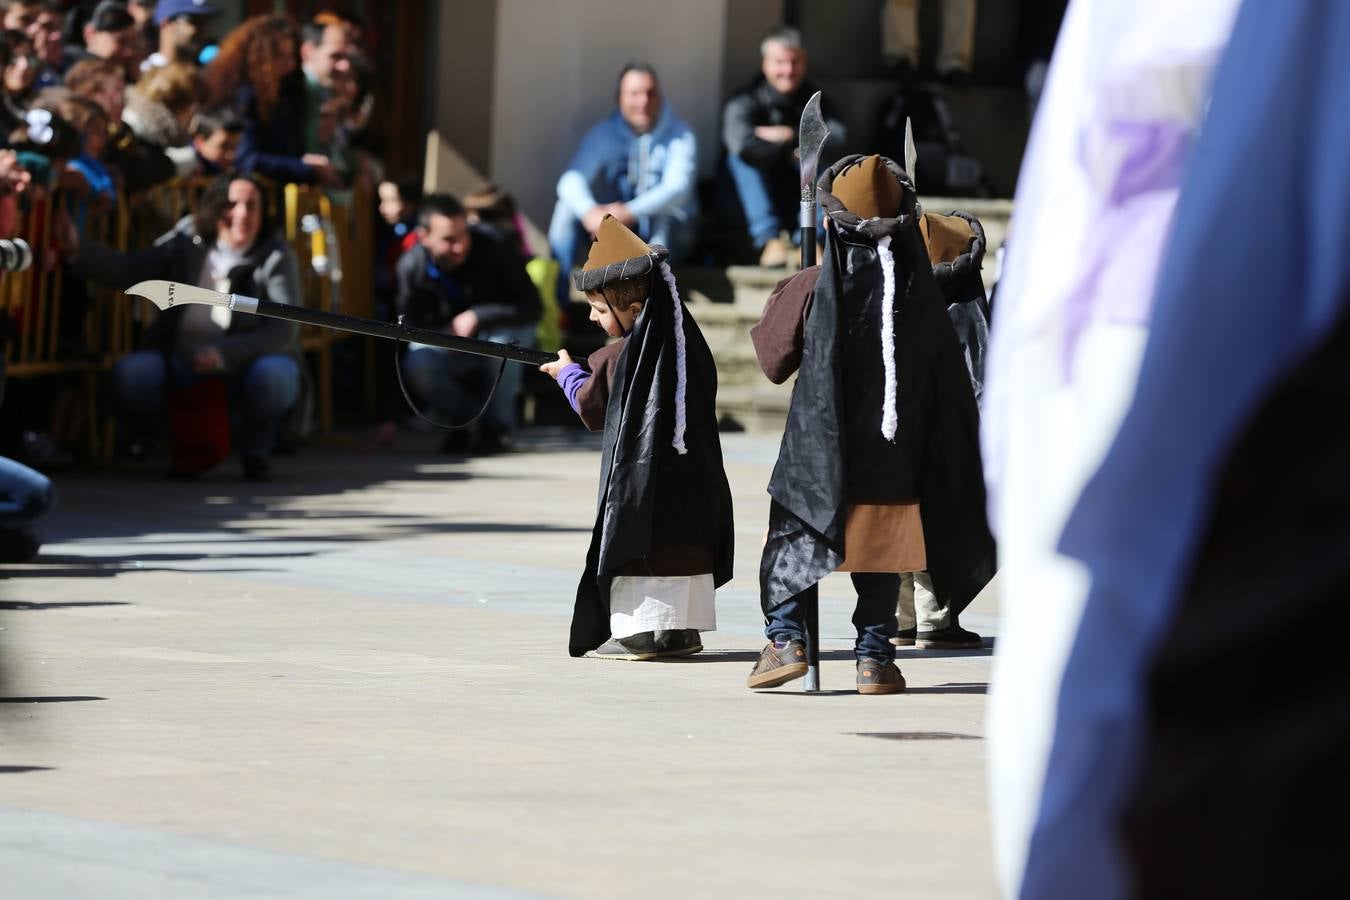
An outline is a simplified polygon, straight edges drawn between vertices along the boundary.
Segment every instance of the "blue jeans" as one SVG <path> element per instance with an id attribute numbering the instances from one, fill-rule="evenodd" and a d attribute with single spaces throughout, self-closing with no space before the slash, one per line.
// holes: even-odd
<path id="1" fill-rule="evenodd" d="M 858 659 L 894 660 L 896 647 L 889 640 L 897 635 L 896 600 L 900 586 L 899 575 L 892 573 L 852 573 L 851 577 L 858 597 L 852 621 L 857 631 L 855 654 Z M 770 640 L 805 639 L 807 613 L 813 605 L 818 605 L 818 585 L 814 585 L 769 611 L 766 617 L 766 635 Z"/>
<path id="2" fill-rule="evenodd" d="M 229 377 L 234 442 L 242 456 L 266 459 L 274 449 L 281 423 L 300 395 L 300 370 L 297 361 L 288 354 L 267 354 L 253 361 L 241 373 Z M 170 378 L 164 354 L 157 351 L 136 351 L 118 361 L 111 372 L 118 407 L 129 419 L 143 427 L 160 427 L 164 421 L 166 408 L 166 384 Z M 186 387 L 203 377 L 193 371 L 188 360 L 173 355 L 171 362 L 173 384 Z"/>
<path id="3" fill-rule="evenodd" d="M 561 291 L 558 296 L 561 303 L 571 292 L 570 276 L 573 268 L 582 263 L 592 239 L 567 205 L 560 200 L 556 205 L 549 227 L 548 238 L 553 257 L 561 266 Z M 635 231 L 646 242 L 667 247 L 670 251 L 670 262 L 675 263 L 687 258 L 696 240 L 696 220 L 691 216 L 660 215 L 643 217 L 638 220 Z"/>
<path id="4" fill-rule="evenodd" d="M 453 424 L 463 424 L 478 414 L 502 364 L 500 360 L 421 344 L 411 344 L 400 362 L 409 390 Z M 499 385 L 482 420 L 484 429 L 509 434 L 516 426 L 516 402 L 523 374 L 523 364 L 507 361 Z M 480 331 L 475 337 L 479 339 L 528 347 L 535 346 L 536 324 L 516 326 L 506 326 Z"/>
<path id="5" fill-rule="evenodd" d="M 0 457 L 0 532 L 23 530 L 51 509 L 55 502 L 55 491 L 49 479 L 37 471 L 5 457 Z"/>
<path id="6" fill-rule="evenodd" d="M 760 168 L 744 161 L 735 154 L 728 154 L 727 161 L 754 245 L 759 248 L 785 230 L 792 234 L 794 242 L 799 241 L 800 175 L 790 166 L 782 163 L 766 168 Z"/>

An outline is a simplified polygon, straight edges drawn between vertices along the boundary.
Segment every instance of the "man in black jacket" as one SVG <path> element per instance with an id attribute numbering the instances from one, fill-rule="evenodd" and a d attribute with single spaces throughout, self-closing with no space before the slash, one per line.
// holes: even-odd
<path id="1" fill-rule="evenodd" d="M 761 44 L 762 60 L 761 75 L 727 101 L 723 114 L 723 140 L 727 150 L 728 165 L 762 266 L 784 267 L 791 256 L 788 244 L 781 236 L 786 229 L 796 238 L 800 233 L 797 221 L 800 185 L 796 148 L 801 114 L 808 100 L 819 88 L 806 78 L 807 59 L 799 31 L 782 26 L 767 33 Z M 837 148 L 845 146 L 844 128 L 830 103 L 823 98 L 822 108 L 831 134 L 830 147 Z"/>
<path id="2" fill-rule="evenodd" d="M 397 291 L 396 310 L 406 324 L 486 340 L 533 347 L 542 304 L 519 253 L 487 229 L 469 225 L 461 202 L 447 194 L 432 194 L 423 199 L 418 218 L 418 242 L 401 257 L 396 266 Z M 401 366 L 409 387 L 436 411 L 456 424 L 468 421 L 483 407 L 501 364 L 497 360 L 424 345 L 412 345 L 404 355 Z M 482 423 L 475 449 L 482 454 L 506 450 L 515 421 L 515 403 L 523 369 L 508 363 Z M 452 431 L 444 449 L 467 449 L 467 439 Z"/>

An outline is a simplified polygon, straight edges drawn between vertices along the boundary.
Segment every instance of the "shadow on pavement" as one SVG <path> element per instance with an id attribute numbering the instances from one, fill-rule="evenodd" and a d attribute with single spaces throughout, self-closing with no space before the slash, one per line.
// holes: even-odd
<path id="1" fill-rule="evenodd" d="M 384 484 L 529 479 L 528 471 L 540 464 L 527 454 L 596 450 L 599 437 L 563 429 L 540 429 L 538 433 L 523 432 L 516 444 L 521 452 L 495 457 L 503 462 L 521 456 L 521 473 L 468 472 L 463 458 L 436 454 L 436 435 L 409 435 L 410 449 L 371 453 L 351 446 L 322 445 L 302 449 L 298 456 L 277 458 L 269 481 L 244 481 L 233 460 L 194 480 L 170 480 L 145 471 L 86 471 L 57 476 L 58 506 L 41 527 L 46 542 L 121 541 L 147 535 L 172 535 L 175 543 L 188 543 L 198 536 L 217 544 L 266 541 L 270 544 L 375 541 L 427 534 L 472 533 L 588 532 L 590 528 L 527 523 L 455 521 L 451 510 L 445 516 L 355 508 L 304 509 L 305 500 L 318 497 L 334 498 Z M 36 565 L 92 566 L 96 562 L 185 562 L 205 556 L 151 553 L 100 560 L 67 554 L 37 558 Z M 211 559 L 264 558 L 274 554 L 212 553 Z M 299 534 L 296 524 L 313 522 L 318 527 Z M 272 525 L 289 529 L 287 534 L 269 535 Z M 0 578 L 14 577 L 14 569 L 0 569 Z M 106 573 L 66 571 L 62 575 Z"/>
<path id="2" fill-rule="evenodd" d="M 755 663 L 759 658 L 761 650 L 705 650 L 690 657 L 678 658 L 662 658 L 649 661 L 667 664 L 686 664 L 734 662 L 744 662 Z M 853 661 L 855 657 L 852 650 L 823 650 L 819 658 L 824 661 Z"/>
<path id="3" fill-rule="evenodd" d="M 922 741 L 943 740 L 983 740 L 983 736 L 948 732 L 854 732 L 853 736 L 869 737 L 890 740 Z"/>
<path id="4" fill-rule="evenodd" d="M 914 694 L 963 694 L 982 695 L 987 693 L 988 687 L 987 683 L 948 683 L 943 685 L 931 686 L 907 687 L 905 693 Z"/>
<path id="5" fill-rule="evenodd" d="M 39 611 L 53 609 L 118 606 L 128 606 L 132 604 L 124 601 L 88 601 L 46 602 L 0 601 L 0 610 L 21 611 Z"/>

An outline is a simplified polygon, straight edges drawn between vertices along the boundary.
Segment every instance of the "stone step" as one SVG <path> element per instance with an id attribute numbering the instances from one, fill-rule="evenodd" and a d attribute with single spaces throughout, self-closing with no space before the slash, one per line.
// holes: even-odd
<path id="1" fill-rule="evenodd" d="M 719 420 L 725 422 L 729 419 L 749 433 L 781 433 L 785 424 L 794 378 L 784 385 L 773 385 L 761 376 L 757 385 L 719 385 L 717 408 Z"/>

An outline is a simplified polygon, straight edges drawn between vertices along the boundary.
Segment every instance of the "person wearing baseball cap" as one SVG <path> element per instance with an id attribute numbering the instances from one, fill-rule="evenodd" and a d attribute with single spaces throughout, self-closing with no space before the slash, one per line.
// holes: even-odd
<path id="1" fill-rule="evenodd" d="M 80 59 L 95 57 L 115 63 L 123 69 L 128 81 L 134 80 L 138 63 L 139 44 L 135 21 L 123 3 L 105 0 L 96 6 L 82 30 L 84 46 L 83 52 L 79 52 L 77 47 L 68 57 L 67 69 Z"/>
<path id="2" fill-rule="evenodd" d="M 159 32 L 158 49 L 147 58 L 141 69 L 158 68 L 175 61 L 197 65 L 202 48 L 206 45 L 206 20 L 219 15 L 221 9 L 202 0 L 159 0 L 155 7 L 154 20 Z"/>

